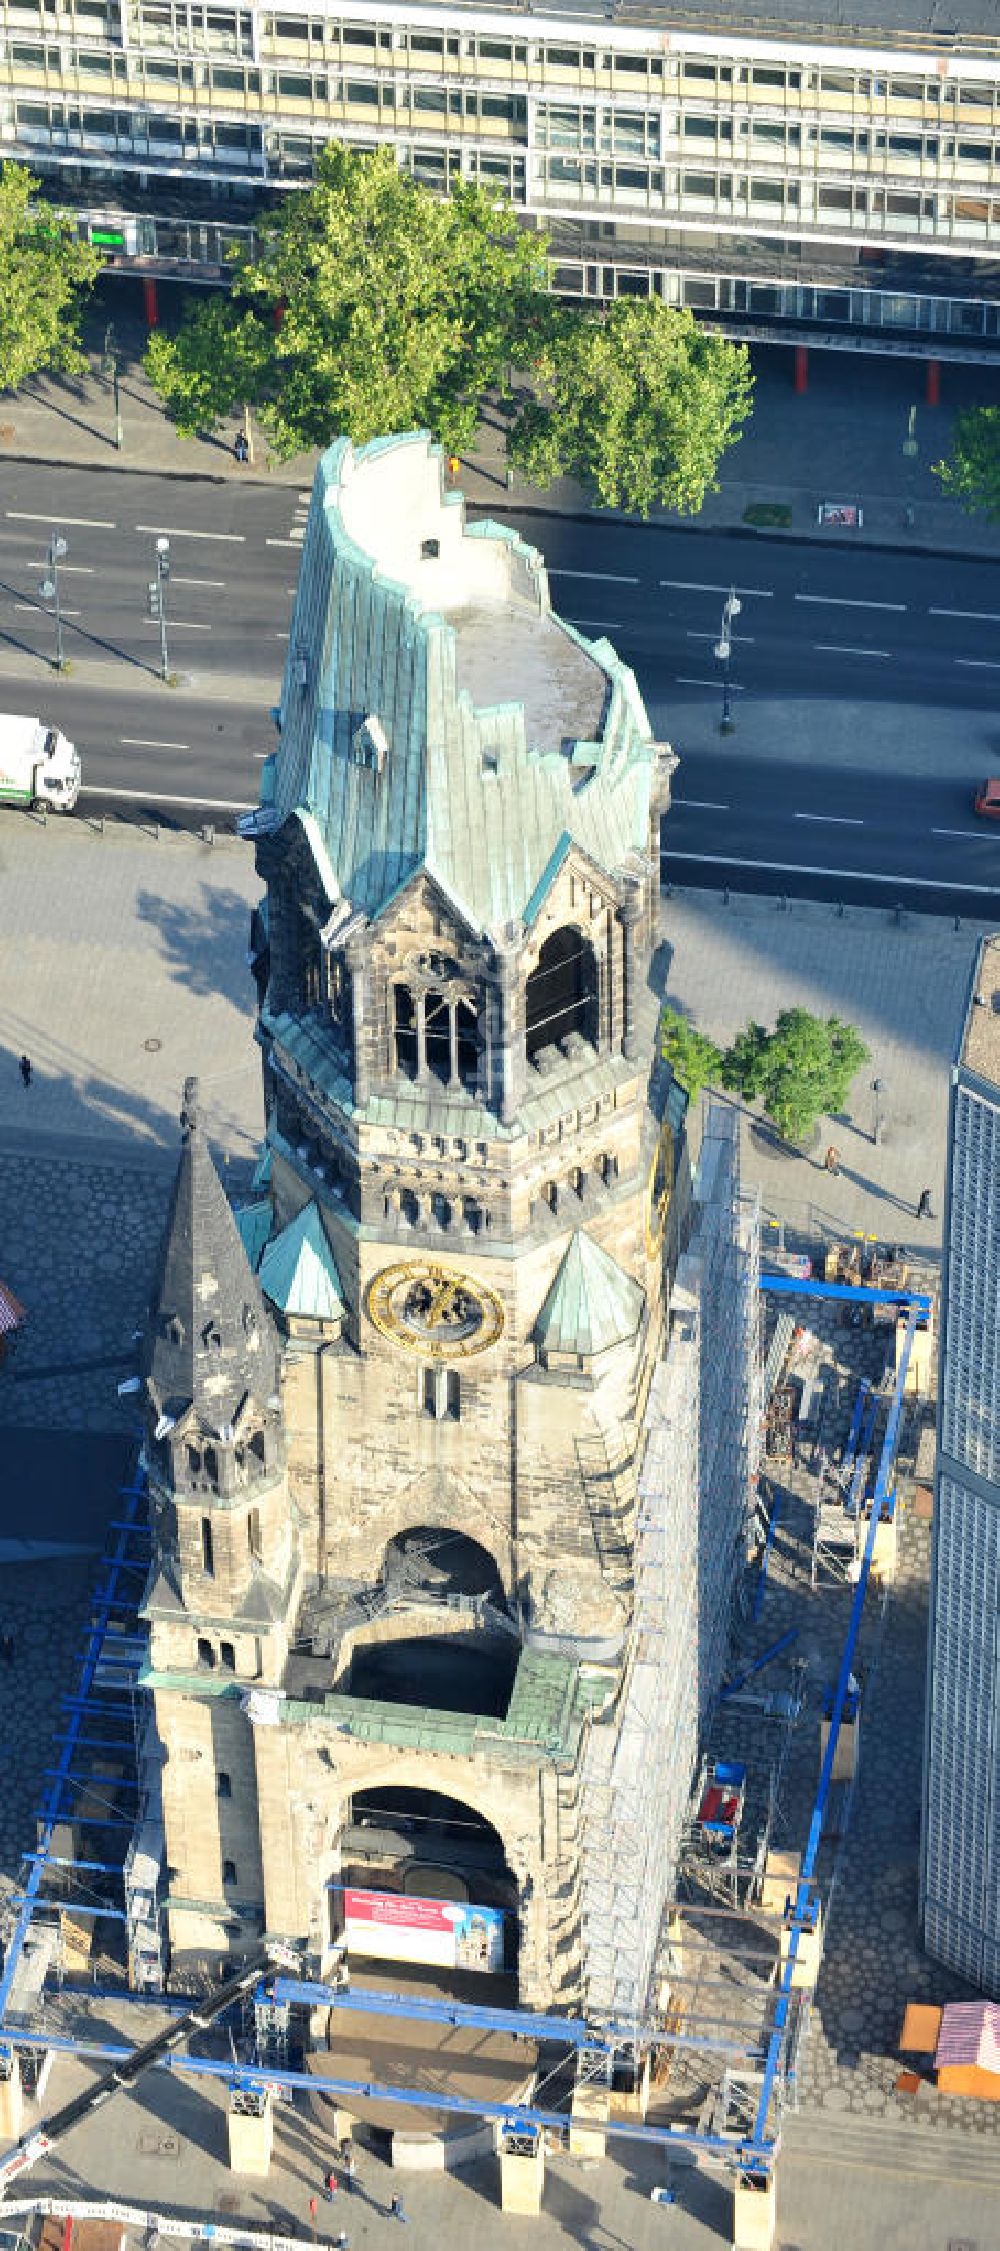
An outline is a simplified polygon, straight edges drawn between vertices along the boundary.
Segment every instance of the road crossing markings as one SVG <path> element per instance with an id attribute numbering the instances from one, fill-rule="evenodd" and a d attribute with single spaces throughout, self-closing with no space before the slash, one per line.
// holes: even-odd
<path id="1" fill-rule="evenodd" d="M 719 639 L 717 632 L 712 632 L 688 630 L 685 638 L 715 642 Z M 737 634 L 733 633 L 730 640 L 734 646 L 738 643 L 742 645 L 755 645 L 755 637 L 744 634 Z"/>
<path id="2" fill-rule="evenodd" d="M 680 808 L 728 811 L 732 808 L 727 804 L 715 801 L 690 800 L 673 797 L 671 801 L 671 810 Z"/>
<path id="3" fill-rule="evenodd" d="M 821 644 L 813 644 L 814 650 L 818 653 L 833 653 L 887 659 L 891 658 L 891 652 L 879 649 L 847 645 Z"/>
<path id="4" fill-rule="evenodd" d="M 53 616 L 54 612 L 47 604 L 41 601 L 21 601 L 14 604 L 14 610 L 42 616 Z M 83 613 L 79 610 L 66 608 L 61 606 L 61 617 L 66 618 L 79 618 Z"/>
<path id="5" fill-rule="evenodd" d="M 186 577 L 171 573 L 171 578 L 174 585 L 203 589 L 218 590 L 225 590 L 226 582 L 197 578 Z"/>
<path id="6" fill-rule="evenodd" d="M 943 828 L 931 828 L 931 835 L 970 839 L 980 842 L 984 841 L 983 830 L 962 830 L 941 827 Z"/>
<path id="7" fill-rule="evenodd" d="M 996 660 L 980 660 L 957 658 L 953 662 L 958 667 L 969 669 L 1000 669 L 1000 663 Z"/>

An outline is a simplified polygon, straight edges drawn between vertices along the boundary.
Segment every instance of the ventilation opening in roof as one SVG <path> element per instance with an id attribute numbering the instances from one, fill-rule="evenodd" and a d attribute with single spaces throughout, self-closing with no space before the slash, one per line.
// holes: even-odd
<path id="1" fill-rule="evenodd" d="M 421 560 L 437 559 L 440 555 L 440 542 L 438 538 L 432 537 L 421 541 Z"/>

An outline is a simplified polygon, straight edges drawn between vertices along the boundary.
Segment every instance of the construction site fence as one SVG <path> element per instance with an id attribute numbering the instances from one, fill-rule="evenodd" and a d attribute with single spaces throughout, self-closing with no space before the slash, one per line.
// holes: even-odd
<path id="1" fill-rule="evenodd" d="M 207 2219 L 199 2221 L 111 2201 L 70 2201 L 52 2197 L 3 2202 L 3 2217 L 52 2218 L 75 2221 L 110 2221 L 151 2238 L 156 2235 L 237 2247 L 237 2251 L 314 2251 L 315 2239 L 280 2234 L 268 2228 L 255 2230 Z"/>

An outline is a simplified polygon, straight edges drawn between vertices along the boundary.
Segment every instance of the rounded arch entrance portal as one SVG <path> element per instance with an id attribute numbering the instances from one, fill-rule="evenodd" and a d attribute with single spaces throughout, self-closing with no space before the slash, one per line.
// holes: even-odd
<path id="1" fill-rule="evenodd" d="M 598 1042 L 598 964 L 592 943 L 575 925 L 563 925 L 550 934 L 542 945 L 535 969 L 528 976 L 526 987 L 526 1052 L 529 1063 L 546 1047 L 565 1048 L 567 1040 L 574 1035 L 596 1049 Z"/>
<path id="2" fill-rule="evenodd" d="M 509 1911 L 510 1934 L 505 1940 L 505 1961 L 510 1948 L 516 1948 L 517 1879 L 508 1862 L 503 1839 L 491 1822 L 468 1802 L 430 1789 L 395 1785 L 358 1788 L 351 1797 L 348 1820 L 341 1841 L 346 1884 L 398 1892 L 408 1896 L 476 1902 Z"/>
<path id="3" fill-rule="evenodd" d="M 389 1541 L 380 1575 L 386 1608 L 353 1639 L 350 1658 L 349 1693 L 383 1702 L 502 1718 L 508 1710 L 520 1653 L 520 1638 L 506 1610 L 502 1581 L 494 1557 L 476 1541 L 453 1529 L 425 1525 L 410 1529 Z"/>

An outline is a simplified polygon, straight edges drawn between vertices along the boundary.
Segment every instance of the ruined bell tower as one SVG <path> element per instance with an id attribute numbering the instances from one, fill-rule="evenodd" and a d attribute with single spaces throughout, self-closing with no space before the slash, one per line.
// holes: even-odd
<path id="1" fill-rule="evenodd" d="M 269 1117 L 256 1197 L 233 1221 L 194 1127 L 184 1143 L 146 1378 L 160 1574 L 150 1586 L 151 1678 L 162 1740 L 172 1945 L 183 1952 L 235 1944 L 262 1928 L 302 1941 L 320 1966 L 365 1896 L 467 1901 L 503 1923 L 503 1961 L 531 2005 L 585 1999 L 588 1961 L 580 1908 L 579 1780 L 587 1728 L 616 1707 L 630 1640 L 640 1424 L 663 1333 L 663 1225 L 673 1179 L 673 1141 L 643 1008 L 655 927 L 659 833 L 673 758 L 652 736 L 634 680 L 606 641 L 590 643 L 553 613 L 542 558 L 505 526 L 466 522 L 461 496 L 444 492 L 440 451 L 421 435 L 330 449 L 317 469 L 278 720 L 252 829 L 267 896 L 258 1029 Z"/>

